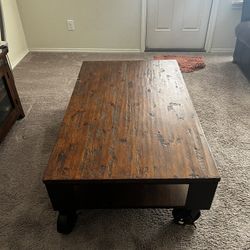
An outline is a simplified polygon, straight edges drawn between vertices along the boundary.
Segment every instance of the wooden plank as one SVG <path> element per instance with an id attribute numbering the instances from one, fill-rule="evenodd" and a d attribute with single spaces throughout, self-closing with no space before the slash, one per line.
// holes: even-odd
<path id="1" fill-rule="evenodd" d="M 61 127 L 58 139 L 50 158 L 49 163 L 44 175 L 44 182 L 55 180 L 59 181 L 124 180 L 148 180 L 175 181 L 205 179 L 215 181 L 220 179 L 212 156 L 180 71 L 176 61 L 122 61 L 118 62 L 110 61 L 108 62 L 84 62 Z"/>

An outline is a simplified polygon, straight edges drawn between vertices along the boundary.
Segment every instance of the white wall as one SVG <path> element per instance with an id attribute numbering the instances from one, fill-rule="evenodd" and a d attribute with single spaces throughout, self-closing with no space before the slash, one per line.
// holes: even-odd
<path id="1" fill-rule="evenodd" d="M 72 48 L 91 48 L 99 50 L 104 48 L 118 50 L 138 50 L 140 47 L 141 0 L 41 0 L 17 0 L 28 44 L 29 49 L 38 49 L 45 48 L 49 49 Z M 66 19 L 75 19 L 76 30 L 72 32 L 67 31 Z"/>
<path id="2" fill-rule="evenodd" d="M 216 52 L 217 51 L 230 51 L 234 49 L 235 45 L 236 38 L 235 37 L 235 27 L 240 23 L 242 8 L 240 7 L 236 7 L 232 5 L 232 0 L 220 0 L 216 22 L 213 39 L 212 46 L 212 51 Z"/>
<path id="3" fill-rule="evenodd" d="M 17 6 L 16 0 L 2 0 L 2 6 L 5 25 L 6 32 L 6 36 L 9 47 L 9 56 L 12 67 L 15 67 L 16 65 L 28 52 L 26 41 L 22 25 Z"/>
<path id="4" fill-rule="evenodd" d="M 17 0 L 18 5 L 26 36 L 29 49 L 36 50 L 78 49 L 79 48 L 88 51 L 103 51 L 101 49 L 126 51 L 129 50 L 133 51 L 140 50 L 141 24 L 141 10 L 142 0 L 41 0 Z M 232 51 L 235 44 L 235 39 L 234 30 L 236 26 L 240 21 L 241 12 L 241 8 L 235 9 L 232 6 L 232 0 L 219 0 L 218 14 L 212 42 L 212 51 Z M 67 31 L 66 22 L 67 19 L 75 19 L 76 31 L 72 32 Z M 7 2 L 12 0 L 4 0 Z"/>

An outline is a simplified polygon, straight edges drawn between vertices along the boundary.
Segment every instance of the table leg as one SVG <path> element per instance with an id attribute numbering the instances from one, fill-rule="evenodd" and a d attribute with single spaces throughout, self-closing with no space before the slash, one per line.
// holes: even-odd
<path id="1" fill-rule="evenodd" d="M 57 230 L 58 232 L 63 234 L 67 234 L 71 233 L 76 223 L 77 219 L 77 212 L 76 214 L 77 207 L 75 203 L 76 202 L 74 189 L 74 185 L 68 184 L 46 184 L 46 186 L 51 202 L 53 206 L 54 210 L 59 211 L 59 213 L 57 221 Z"/>
<path id="2" fill-rule="evenodd" d="M 210 209 L 214 196 L 218 183 L 216 182 L 199 182 L 197 183 L 191 183 L 189 186 L 185 207 L 188 209 Z"/>
<path id="3" fill-rule="evenodd" d="M 189 186 L 185 207 L 183 208 L 178 208 L 174 209 L 172 215 L 173 213 L 174 221 L 175 223 L 183 225 L 189 224 L 194 225 L 194 222 L 200 217 L 201 213 L 200 214 L 200 209 L 210 209 L 214 196 L 218 183 L 216 182 L 200 182 L 198 183 L 191 183 Z"/>
<path id="4" fill-rule="evenodd" d="M 58 232 L 63 234 L 67 234 L 71 233 L 74 227 L 77 220 L 77 215 L 76 211 L 72 210 L 73 211 L 59 211 L 59 213 L 57 221 L 57 230 Z"/>

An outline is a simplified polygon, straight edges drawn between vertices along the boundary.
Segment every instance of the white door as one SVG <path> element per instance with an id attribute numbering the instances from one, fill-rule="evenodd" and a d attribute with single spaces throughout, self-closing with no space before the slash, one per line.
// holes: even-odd
<path id="1" fill-rule="evenodd" d="M 147 49 L 196 49 L 194 50 L 204 49 L 207 31 L 210 15 L 213 0 L 148 0 L 147 10 L 147 34 L 146 45 Z"/>

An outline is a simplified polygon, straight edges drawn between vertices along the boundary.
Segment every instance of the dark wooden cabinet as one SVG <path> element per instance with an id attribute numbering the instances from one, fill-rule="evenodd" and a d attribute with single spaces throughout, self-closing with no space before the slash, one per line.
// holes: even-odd
<path id="1" fill-rule="evenodd" d="M 25 116 L 19 97 L 16 89 L 13 75 L 7 58 L 8 48 L 5 44 L 0 47 L 0 142 L 2 141 L 10 129 L 17 119 L 21 119 Z"/>

